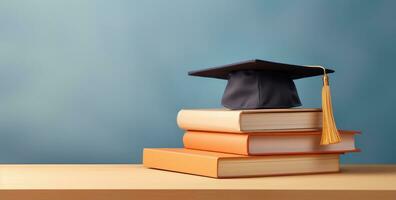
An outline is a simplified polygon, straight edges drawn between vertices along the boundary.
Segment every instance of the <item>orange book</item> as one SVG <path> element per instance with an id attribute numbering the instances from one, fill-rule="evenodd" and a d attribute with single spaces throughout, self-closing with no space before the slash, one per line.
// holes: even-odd
<path id="1" fill-rule="evenodd" d="M 185 134 L 183 138 L 184 147 L 190 149 L 220 152 L 244 155 L 262 155 L 285 154 L 303 154 L 326 153 L 340 153 L 358 151 L 355 147 L 355 141 L 354 136 L 359 131 L 351 131 L 339 130 L 342 140 L 340 143 L 329 145 L 320 145 L 321 133 L 320 131 L 301 132 L 287 132 L 265 133 L 250 133 L 240 134 L 230 133 L 210 132 L 188 131 Z"/>
<path id="2" fill-rule="evenodd" d="M 263 176 L 280 175 L 303 174 L 335 172 L 339 171 L 339 154 L 317 154 L 295 155 L 261 156 L 246 156 L 213 152 L 193 150 L 180 148 L 165 148 L 151 149 L 145 148 L 143 155 L 143 165 L 146 167 L 171 171 L 191 174 L 219 178 Z"/>

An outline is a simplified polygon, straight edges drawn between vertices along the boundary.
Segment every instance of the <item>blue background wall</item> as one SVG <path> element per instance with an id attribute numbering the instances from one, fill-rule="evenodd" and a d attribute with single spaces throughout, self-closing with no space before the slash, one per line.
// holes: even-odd
<path id="1" fill-rule="evenodd" d="M 258 58 L 300 64 L 321 64 L 337 70 L 331 78 L 335 114 L 339 128 L 363 130 L 363 134 L 358 138 L 358 145 L 364 152 L 345 155 L 342 161 L 346 163 L 396 163 L 395 131 L 395 88 L 396 22 L 396 1 L 220 1 L 126 1 L 55 1 L 49 0 L 25 1 L 1 0 L 0 8 L 0 163 L 136 163 L 141 161 L 142 147 L 181 147 L 182 131 L 177 128 L 175 118 L 178 110 L 182 108 L 217 107 L 226 82 L 217 80 L 195 78 L 186 76 L 187 71 L 254 58 Z M 305 107 L 320 107 L 321 78 L 317 78 L 296 81 L 299 92 Z"/>

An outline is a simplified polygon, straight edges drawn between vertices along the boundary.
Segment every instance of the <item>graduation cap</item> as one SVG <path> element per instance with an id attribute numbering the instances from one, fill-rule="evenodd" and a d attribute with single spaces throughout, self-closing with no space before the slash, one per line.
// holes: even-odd
<path id="1" fill-rule="evenodd" d="M 262 109 L 289 108 L 302 106 L 293 80 L 321 75 L 323 77 L 323 85 L 322 94 L 323 130 L 321 144 L 325 145 L 329 144 L 341 142 L 335 123 L 332 110 L 329 83 L 327 74 L 335 71 L 320 66 L 304 66 L 267 61 L 255 59 L 255 60 L 246 61 L 217 67 L 208 68 L 203 70 L 191 71 L 187 74 L 194 76 L 222 79 L 228 80 L 221 102 L 224 107 L 235 110 L 242 109 Z"/>

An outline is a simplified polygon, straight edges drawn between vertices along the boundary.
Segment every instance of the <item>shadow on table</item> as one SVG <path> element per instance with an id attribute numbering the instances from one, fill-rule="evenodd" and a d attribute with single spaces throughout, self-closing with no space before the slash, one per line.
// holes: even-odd
<path id="1" fill-rule="evenodd" d="M 382 174 L 386 174 L 388 175 L 392 174 L 396 174 L 396 169 L 394 166 L 390 165 L 380 165 L 382 167 L 379 167 L 379 165 L 361 165 L 356 166 L 352 165 L 347 165 L 349 166 L 342 166 L 341 169 L 341 173 L 354 174 L 366 174 L 364 175 L 373 174 L 378 175 Z"/>

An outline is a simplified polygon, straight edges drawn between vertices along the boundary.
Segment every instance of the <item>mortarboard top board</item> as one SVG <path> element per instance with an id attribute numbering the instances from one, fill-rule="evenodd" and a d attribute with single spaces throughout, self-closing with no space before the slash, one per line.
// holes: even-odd
<path id="1" fill-rule="evenodd" d="M 212 78 L 224 79 L 228 80 L 228 82 L 222 98 L 222 105 L 227 108 L 234 109 L 285 108 L 297 107 L 301 105 L 294 82 L 293 80 L 303 78 L 321 75 L 324 75 L 324 70 L 317 67 L 311 67 L 280 63 L 255 59 L 255 60 L 246 61 L 207 69 L 189 72 L 188 74 L 192 76 L 196 76 Z M 326 68 L 326 73 L 331 73 L 335 71 Z"/>
<path id="2" fill-rule="evenodd" d="M 230 73 L 234 71 L 249 70 L 257 70 L 271 72 L 275 72 L 282 73 L 289 76 L 292 79 L 297 79 L 314 76 L 323 75 L 323 70 L 320 68 L 303 66 L 299 65 L 287 64 L 269 61 L 259 60 L 260 59 L 251 60 L 215 67 L 213 67 L 201 70 L 192 71 L 188 72 L 189 75 L 194 76 L 223 79 L 228 79 Z M 326 69 L 326 73 L 332 73 L 335 71 L 330 69 Z"/>
<path id="3" fill-rule="evenodd" d="M 331 100 L 330 90 L 327 73 L 331 73 L 335 71 L 319 66 L 304 66 L 267 61 L 255 59 L 255 60 L 246 61 L 227 65 L 189 72 L 188 74 L 192 76 L 196 76 L 212 78 L 224 79 L 228 80 L 228 82 L 221 101 L 223 106 L 230 109 L 261 109 L 284 108 L 289 108 L 302 106 L 293 80 L 303 78 L 321 75 L 323 76 L 322 100 L 322 123 L 323 121 L 321 145 L 325 145 L 337 143 L 341 141 L 334 119 Z"/>

